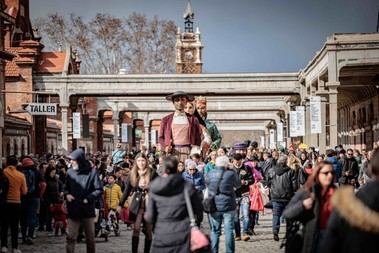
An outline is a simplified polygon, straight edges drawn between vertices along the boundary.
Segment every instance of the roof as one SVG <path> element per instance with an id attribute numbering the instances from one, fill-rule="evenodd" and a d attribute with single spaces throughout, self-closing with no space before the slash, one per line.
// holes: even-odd
<path id="1" fill-rule="evenodd" d="M 40 63 L 37 69 L 37 72 L 42 73 L 60 73 L 64 72 L 64 68 L 66 56 L 66 52 L 42 52 L 41 54 Z"/>
<path id="2" fill-rule="evenodd" d="M 18 66 L 15 61 L 18 57 L 18 52 L 24 48 L 21 47 L 10 47 L 12 48 L 7 48 L 5 49 L 6 51 L 15 55 L 17 56 L 15 57 L 14 57 L 12 61 L 6 61 L 5 64 L 5 76 L 8 77 L 18 77 L 20 74 L 20 70 Z"/>

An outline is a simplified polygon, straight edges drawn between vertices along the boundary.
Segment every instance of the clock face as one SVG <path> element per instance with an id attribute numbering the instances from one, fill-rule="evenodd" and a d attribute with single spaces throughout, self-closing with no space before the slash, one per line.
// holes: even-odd
<path id="1" fill-rule="evenodd" d="M 184 55 L 185 60 L 192 60 L 193 59 L 193 55 L 192 51 L 186 51 Z"/>

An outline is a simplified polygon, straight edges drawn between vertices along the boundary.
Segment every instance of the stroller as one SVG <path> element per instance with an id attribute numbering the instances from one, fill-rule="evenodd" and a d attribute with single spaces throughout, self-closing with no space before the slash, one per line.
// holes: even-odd
<path id="1" fill-rule="evenodd" d="M 105 217 L 105 213 L 104 209 L 96 209 L 96 213 L 97 213 L 95 221 L 95 236 L 97 237 L 104 238 L 107 243 L 108 240 L 108 236 L 110 232 L 108 227 L 106 218 Z"/>
<path id="2" fill-rule="evenodd" d="M 51 205 L 50 210 L 52 216 L 54 221 L 54 230 L 55 236 L 58 236 L 59 234 L 59 230 L 61 231 L 61 235 L 65 235 L 66 234 L 67 224 L 67 211 L 63 201 L 61 201 L 57 203 Z"/>

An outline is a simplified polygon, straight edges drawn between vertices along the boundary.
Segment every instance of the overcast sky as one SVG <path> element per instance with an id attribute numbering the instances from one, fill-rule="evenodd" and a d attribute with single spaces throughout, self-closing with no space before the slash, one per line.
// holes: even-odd
<path id="1" fill-rule="evenodd" d="M 327 37 L 335 33 L 375 32 L 378 17 L 379 1 L 374 0 L 216 0 L 192 0 L 192 6 L 195 13 L 195 25 L 200 28 L 204 48 L 203 53 L 204 71 L 211 73 L 220 72 L 278 72 L 297 71 L 304 67 L 322 47 Z M 173 20 L 180 27 L 184 26 L 182 17 L 188 0 L 30 0 L 30 13 L 32 18 L 44 16 L 48 13 L 76 14 L 85 18 L 91 18 L 97 13 L 107 13 L 117 16 L 127 16 L 133 12 L 143 13 L 150 17 L 156 15 L 161 19 Z"/>

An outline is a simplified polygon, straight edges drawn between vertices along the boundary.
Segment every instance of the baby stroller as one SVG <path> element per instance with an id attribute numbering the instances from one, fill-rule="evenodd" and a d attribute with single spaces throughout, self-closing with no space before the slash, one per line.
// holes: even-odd
<path id="1" fill-rule="evenodd" d="M 119 236 L 120 235 L 120 231 L 118 221 L 117 213 L 115 209 L 110 209 L 107 216 L 108 220 L 107 225 L 110 232 L 114 231 L 115 236 Z"/>
<path id="2" fill-rule="evenodd" d="M 55 236 L 58 236 L 59 234 L 59 230 L 61 231 L 61 235 L 65 235 L 66 234 L 67 224 L 67 211 L 63 201 L 61 201 L 57 203 L 51 205 L 50 209 L 54 222 L 54 228 Z"/>
<path id="3" fill-rule="evenodd" d="M 108 240 L 108 236 L 110 232 L 108 227 L 106 218 L 105 217 L 105 213 L 104 209 L 97 209 L 97 214 L 98 212 L 95 222 L 95 236 L 97 237 L 104 238 L 107 243 Z"/>

